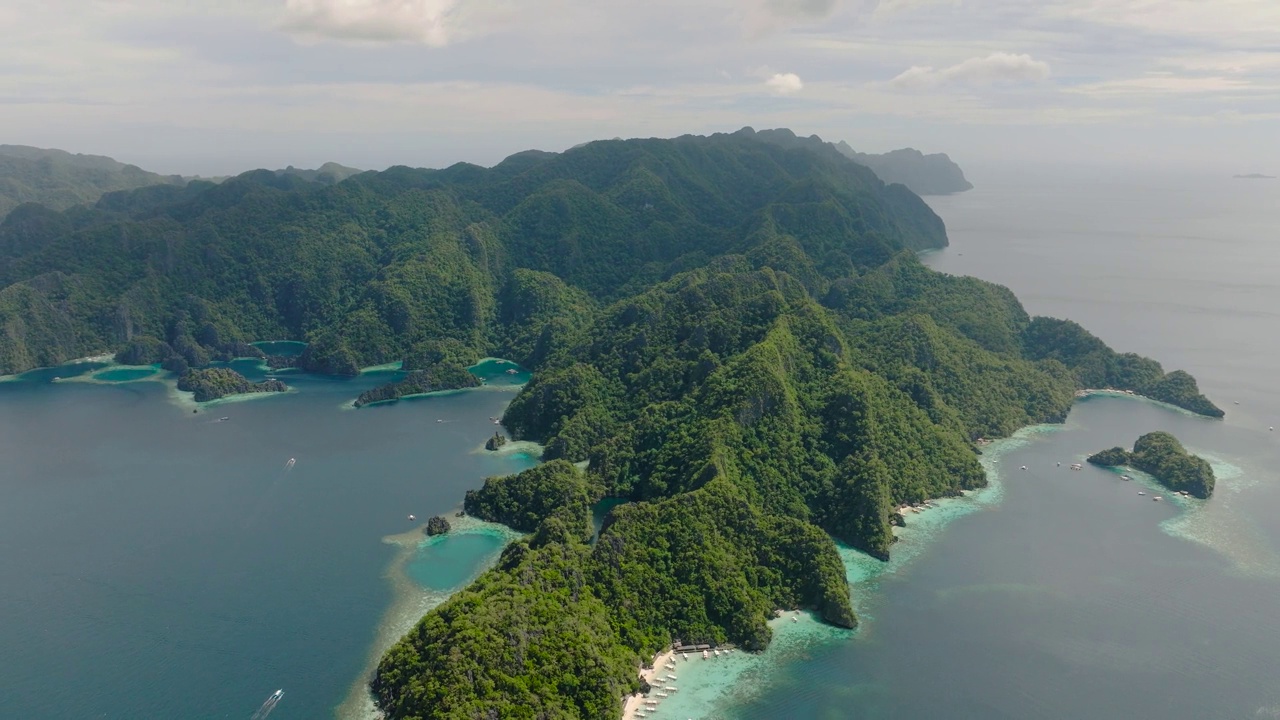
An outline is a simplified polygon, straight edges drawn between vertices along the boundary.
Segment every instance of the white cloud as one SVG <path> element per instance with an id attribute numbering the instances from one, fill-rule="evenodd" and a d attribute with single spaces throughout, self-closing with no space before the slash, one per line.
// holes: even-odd
<path id="1" fill-rule="evenodd" d="M 1026 54 L 1014 54 L 997 52 L 986 56 L 971 58 L 952 66 L 938 69 L 931 66 L 913 66 L 889 81 L 890 86 L 907 89 L 916 89 L 955 85 L 985 86 L 1003 83 L 1027 83 L 1045 81 L 1050 75 L 1049 65 Z"/>
<path id="2" fill-rule="evenodd" d="M 458 22 L 459 0 L 286 0 L 284 17 L 280 26 L 287 31 L 305 36 L 339 40 L 373 42 L 413 42 L 435 47 L 443 47 L 455 39 L 459 31 Z"/>
<path id="3" fill-rule="evenodd" d="M 781 95 L 789 95 L 798 92 L 805 87 L 800 77 L 794 73 L 775 73 L 766 79 L 765 84 L 772 92 Z"/>

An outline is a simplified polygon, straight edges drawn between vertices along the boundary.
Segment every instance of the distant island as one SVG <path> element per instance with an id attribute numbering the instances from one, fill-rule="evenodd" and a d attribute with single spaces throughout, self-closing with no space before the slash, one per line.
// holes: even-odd
<path id="1" fill-rule="evenodd" d="M 856 162 L 871 168 L 884 182 L 901 183 L 920 195 L 944 195 L 964 192 L 974 187 L 966 178 L 962 170 L 945 153 L 925 154 L 912 148 L 899 149 L 882 154 L 867 154 L 857 152 L 842 140 L 835 147 Z"/>
<path id="2" fill-rule="evenodd" d="M 734 133 L 787 147 L 800 147 L 820 145 L 829 146 L 855 162 L 871 169 L 883 182 L 903 185 L 918 195 L 943 195 L 963 192 L 973 188 L 964 175 L 962 170 L 944 154 L 926 154 L 910 148 L 896 150 L 883 154 L 866 154 L 857 152 L 844 141 L 830 143 L 815 135 L 800 137 L 787 128 L 755 131 L 752 127 L 746 127 Z"/>
<path id="3" fill-rule="evenodd" d="M 837 541 L 881 560 L 894 554 L 898 506 L 961 494 L 987 484 L 975 441 L 1066 418 L 1081 389 L 1108 387 L 1149 392 L 1203 415 L 1222 415 L 1187 375 L 1135 354 L 1117 352 L 1074 322 L 1031 316 L 1010 290 L 989 282 L 931 271 L 916 253 L 947 246 L 946 225 L 918 195 L 845 156 L 832 144 L 779 131 L 592 142 L 562 153 L 520 152 L 495 165 L 365 172 L 331 184 L 264 170 L 158 193 L 155 188 L 110 194 L 92 208 L 22 210 L 0 222 L 0 374 L 118 349 L 130 361 L 196 369 L 187 383 L 239 389 L 242 381 L 211 364 L 255 340 L 294 338 L 308 343 L 295 365 L 312 372 L 354 376 L 364 367 L 401 362 L 408 378 L 364 399 L 375 401 L 470 380 L 465 369 L 485 357 L 505 357 L 533 373 L 500 418 L 509 439 L 542 445 L 544 464 L 510 477 L 488 479 L 463 499 L 467 513 L 529 533 L 506 548 L 494 567 L 428 614 L 382 657 L 371 685 L 386 718 L 524 717 L 609 718 L 621 715 L 623 698 L 641 687 L 638 670 L 674 640 L 757 651 L 769 646 L 778 609 L 807 609 L 824 622 L 847 628 L 858 623 Z M 605 497 L 618 500 L 596 534 L 591 509 Z"/>
<path id="4" fill-rule="evenodd" d="M 1239 174 L 1232 176 L 1236 179 L 1276 179 L 1276 176 L 1257 173 L 1250 173 L 1248 174 Z"/>
<path id="5" fill-rule="evenodd" d="M 1089 463 L 1106 467 L 1130 466 L 1149 474 L 1164 486 L 1176 492 L 1184 492 L 1199 498 L 1208 498 L 1213 492 L 1215 481 L 1213 470 L 1209 463 L 1202 458 L 1188 453 L 1178 440 L 1168 432 L 1153 432 L 1141 436 L 1136 442 L 1132 452 L 1116 447 L 1096 453 L 1088 458 Z"/>
<path id="6" fill-rule="evenodd" d="M 271 392 L 285 392 L 289 387 L 282 381 L 275 379 L 254 383 L 249 381 L 241 374 L 228 368 L 215 367 L 191 370 L 180 377 L 177 384 L 179 390 L 193 392 L 196 402 L 206 402 L 234 395 Z"/>

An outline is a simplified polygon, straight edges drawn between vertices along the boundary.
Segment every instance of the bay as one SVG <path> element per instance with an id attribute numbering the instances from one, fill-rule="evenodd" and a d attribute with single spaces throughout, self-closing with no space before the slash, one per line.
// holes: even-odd
<path id="1" fill-rule="evenodd" d="M 0 647 L 0 717 L 79 718 L 247 718 L 279 687 L 286 692 L 271 718 L 328 718 L 366 668 L 396 585 L 383 577 L 401 549 L 382 538 L 405 533 L 433 514 L 452 514 L 467 489 L 479 486 L 484 477 L 529 467 L 526 455 L 484 453 L 482 447 L 521 379 L 500 371 L 487 372 L 507 387 L 440 394 L 357 410 L 348 407 L 359 392 L 396 377 L 394 372 L 369 373 L 353 380 L 334 380 L 292 371 L 280 373 L 297 392 L 212 404 L 195 413 L 163 382 L 122 382 L 142 372 L 88 364 L 38 371 L 0 385 Z M 468 578 L 497 542 L 480 533 L 422 549 L 448 571 L 417 570 L 427 589 L 439 590 Z M 233 365 L 257 380 L 266 374 L 258 362 L 239 361 Z M 100 383 L 66 380 L 93 375 Z"/>

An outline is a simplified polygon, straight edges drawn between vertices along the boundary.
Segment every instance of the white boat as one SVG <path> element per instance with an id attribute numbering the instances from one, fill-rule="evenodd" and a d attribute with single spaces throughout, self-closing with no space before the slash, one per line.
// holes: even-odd
<path id="1" fill-rule="evenodd" d="M 1146 493 L 1142 491 L 1139 491 L 1137 494 L 1140 496 L 1145 496 Z"/>
<path id="2" fill-rule="evenodd" d="M 416 516 L 414 514 L 410 514 L 407 516 L 409 521 L 414 521 L 416 520 Z"/>
<path id="3" fill-rule="evenodd" d="M 1027 466 L 1023 465 L 1022 467 L 1021 465 L 1021 470 L 1027 470 Z"/>
<path id="4" fill-rule="evenodd" d="M 798 622 L 798 619 L 794 616 L 791 618 L 792 622 Z"/>
<path id="5" fill-rule="evenodd" d="M 1153 501 L 1158 501 L 1162 500 L 1162 497 L 1160 496 L 1155 496 L 1151 499 L 1153 499 Z"/>
<path id="6" fill-rule="evenodd" d="M 655 693 L 658 697 L 663 698 L 669 697 L 668 696 L 668 694 L 660 691 Z"/>
<path id="7" fill-rule="evenodd" d="M 718 649 L 713 651 L 714 654 L 717 658 L 720 654 L 720 652 Z"/>
<path id="8" fill-rule="evenodd" d="M 710 656 L 708 651 L 704 650 L 702 654 L 703 659 L 708 659 Z"/>
<path id="9" fill-rule="evenodd" d="M 1128 481 L 1132 479 L 1131 476 L 1125 475 L 1121 475 L 1121 479 L 1125 481 Z"/>

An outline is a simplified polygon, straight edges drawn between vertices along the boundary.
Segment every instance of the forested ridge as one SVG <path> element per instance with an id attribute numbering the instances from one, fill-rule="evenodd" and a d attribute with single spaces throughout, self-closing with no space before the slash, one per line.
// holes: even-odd
<path id="1" fill-rule="evenodd" d="M 1065 417 L 1077 391 L 1100 377 L 1118 387 L 1166 388 L 1190 410 L 1216 411 L 1185 374 L 1165 373 L 1153 361 L 1116 354 L 1077 325 L 1030 317 L 1007 288 L 927 270 L 913 251 L 946 245 L 943 222 L 906 187 L 888 186 L 823 142 L 782 145 L 741 134 L 592 143 L 563 153 L 522 152 L 489 169 L 472 166 L 359 174 L 332 186 L 262 171 L 211 186 L 107 196 L 92 213 L 32 212 L 0 229 L 0 371 L 20 370 L 115 346 L 147 356 L 167 352 L 195 368 L 251 340 L 290 337 L 309 341 L 301 366 L 333 374 L 400 359 L 421 378 L 492 355 L 512 358 L 535 372 L 502 419 L 515 438 L 543 443 L 548 464 L 511 478 L 493 479 L 466 497 L 469 512 L 530 532 L 490 572 L 430 614 L 383 658 L 372 686 L 382 710 L 394 718 L 604 718 L 616 716 L 642 659 L 677 638 L 760 649 L 770 641 L 767 620 L 777 608 L 803 607 L 840 626 L 856 624 L 834 538 L 884 559 L 890 554 L 898 504 L 960 493 L 986 483 L 972 441 Z M 590 504 L 606 497 L 625 498 L 592 543 Z"/>
<path id="2" fill-rule="evenodd" d="M 27 203 L 37 203 L 56 210 L 64 210 L 77 205 L 96 202 L 104 193 L 160 185 L 184 185 L 186 180 L 178 176 L 166 176 L 146 171 L 136 166 L 119 162 L 109 157 L 69 153 L 61 150 L 14 145 L 0 145 L 0 220 L 15 208 Z"/>

